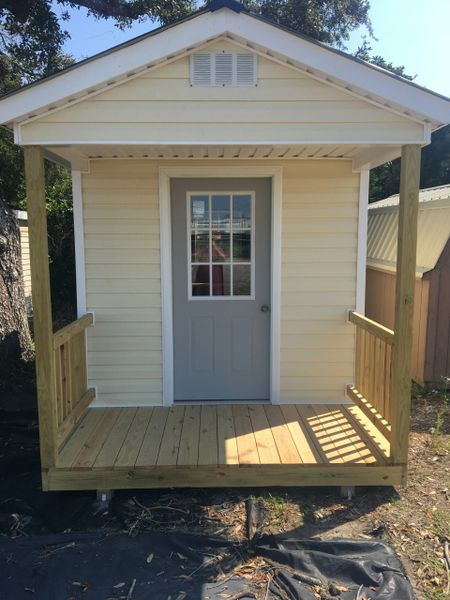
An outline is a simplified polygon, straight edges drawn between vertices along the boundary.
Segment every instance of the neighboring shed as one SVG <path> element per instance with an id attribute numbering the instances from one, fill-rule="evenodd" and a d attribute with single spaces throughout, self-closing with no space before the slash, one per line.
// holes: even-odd
<path id="1" fill-rule="evenodd" d="M 28 226 L 28 216 L 26 211 L 15 210 L 17 211 L 14 211 L 19 229 L 21 253 L 22 273 L 24 285 L 24 290 L 27 314 L 31 316 L 32 310 L 32 300 L 31 279 L 30 256 Z"/>
<path id="2" fill-rule="evenodd" d="M 412 360 L 412 378 L 420 382 L 433 382 L 440 381 L 442 377 L 450 374 L 450 184 L 421 190 L 419 200 L 418 236 Z M 395 294 L 398 211 L 399 195 L 395 195 L 369 205 L 368 230 L 366 297 L 366 316 L 381 323 L 393 329 Z"/>

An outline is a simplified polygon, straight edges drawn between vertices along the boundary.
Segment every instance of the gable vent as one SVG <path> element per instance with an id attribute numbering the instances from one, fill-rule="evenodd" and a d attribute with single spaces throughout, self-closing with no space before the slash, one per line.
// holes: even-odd
<path id="1" fill-rule="evenodd" d="M 196 86 L 254 86 L 257 82 L 256 66 L 257 64 L 255 55 L 248 53 L 237 53 L 225 52 L 199 53 L 195 53 L 191 55 L 191 85 Z"/>

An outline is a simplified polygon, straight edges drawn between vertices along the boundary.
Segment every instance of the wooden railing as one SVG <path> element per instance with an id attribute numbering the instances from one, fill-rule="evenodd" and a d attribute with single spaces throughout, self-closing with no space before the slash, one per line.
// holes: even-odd
<path id="1" fill-rule="evenodd" d="M 89 313 L 53 334 L 53 347 L 55 362 L 56 388 L 56 413 L 57 417 L 56 448 L 60 447 L 80 419 L 95 396 L 95 390 L 87 388 L 86 339 L 86 328 L 93 324 L 93 315 Z"/>
<path id="2" fill-rule="evenodd" d="M 374 321 L 356 312 L 351 312 L 348 319 L 356 325 L 355 374 L 355 384 L 347 389 L 349 395 L 385 436 L 389 441 L 391 438 L 391 419 L 392 413 L 391 380 L 392 346 L 394 342 L 394 332 Z"/>

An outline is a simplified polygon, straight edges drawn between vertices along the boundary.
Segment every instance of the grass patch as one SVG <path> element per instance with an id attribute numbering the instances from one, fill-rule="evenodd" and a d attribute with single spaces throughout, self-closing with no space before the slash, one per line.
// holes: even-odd
<path id="1" fill-rule="evenodd" d="M 441 539 L 450 541 L 450 511 L 442 510 L 438 509 L 431 512 L 432 528 L 432 532 L 436 535 Z"/>

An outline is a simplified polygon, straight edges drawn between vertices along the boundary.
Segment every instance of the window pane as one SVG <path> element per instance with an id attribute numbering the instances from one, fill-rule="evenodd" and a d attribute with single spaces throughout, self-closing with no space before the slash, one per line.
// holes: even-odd
<path id="1" fill-rule="evenodd" d="M 209 254 L 209 233 L 194 233 L 194 231 L 191 235 L 191 259 L 192 263 L 208 263 L 210 259 Z"/>
<path id="2" fill-rule="evenodd" d="M 233 296 L 249 296 L 251 293 L 251 265 L 234 265 L 233 270 Z"/>
<path id="3" fill-rule="evenodd" d="M 209 265 L 192 266 L 192 296 L 210 296 L 210 283 L 209 281 L 210 269 Z"/>
<path id="4" fill-rule="evenodd" d="M 251 262 L 251 231 L 241 231 L 233 233 L 233 260 L 236 262 Z"/>
<path id="5" fill-rule="evenodd" d="M 247 194 L 245 195 L 233 195 L 233 229 L 244 228 L 251 228 L 251 196 Z"/>
<path id="6" fill-rule="evenodd" d="M 209 199 L 207 195 L 192 195 L 191 198 L 191 229 L 195 232 L 200 231 L 198 230 L 204 231 L 209 229 Z"/>
<path id="7" fill-rule="evenodd" d="M 230 296 L 230 265 L 212 265 L 212 280 L 213 296 Z"/>
<path id="8" fill-rule="evenodd" d="M 213 195 L 211 204 L 212 216 L 212 224 L 213 228 L 222 229 L 228 228 L 230 223 L 230 195 Z"/>
<path id="9" fill-rule="evenodd" d="M 216 231 L 212 233 L 212 262 L 230 262 L 230 234 L 222 231 Z"/>

